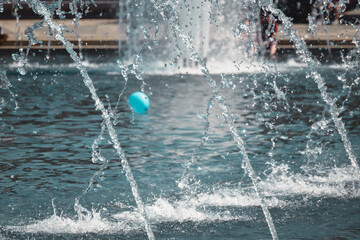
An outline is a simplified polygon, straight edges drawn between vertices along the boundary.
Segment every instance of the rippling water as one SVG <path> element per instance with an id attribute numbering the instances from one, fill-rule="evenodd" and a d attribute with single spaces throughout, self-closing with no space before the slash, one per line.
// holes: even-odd
<path id="1" fill-rule="evenodd" d="M 1 115 L 0 156 L 0 239 L 142 239 L 146 238 L 141 218 L 134 208 L 135 202 L 120 163 L 106 134 L 100 146 L 101 152 L 110 162 L 106 170 L 98 175 L 90 192 L 80 199 L 80 203 L 93 213 L 80 219 L 74 210 L 74 200 L 86 189 L 88 182 L 102 164 L 91 162 L 91 145 L 100 132 L 102 119 L 78 73 L 69 66 L 45 67 L 38 66 L 22 77 L 10 68 L 7 73 L 20 108 L 16 112 L 10 95 L 4 90 L 0 90 L 6 104 Z M 211 108 L 209 139 L 196 155 L 197 162 L 191 168 L 191 189 L 182 190 L 176 185 L 187 162 L 202 139 L 205 122 L 202 117 L 212 93 L 203 76 L 183 74 L 171 75 L 145 75 L 145 91 L 152 101 L 148 114 L 131 116 L 125 100 L 131 93 L 140 89 L 141 82 L 134 77 L 130 77 L 128 86 L 119 107 L 116 131 L 131 166 L 156 237 L 160 239 L 270 239 L 271 235 L 250 180 L 242 167 L 242 156 L 235 144 L 216 104 Z M 227 98 L 231 111 L 236 114 L 236 125 L 245 142 L 251 162 L 261 181 L 260 185 L 270 209 L 279 237 L 283 239 L 328 239 L 332 237 L 360 238 L 360 190 L 359 173 L 352 168 L 341 141 L 315 83 L 306 77 L 306 68 L 280 67 L 280 72 L 254 71 L 226 76 L 230 80 L 222 91 Z M 342 111 L 341 115 L 356 156 L 360 156 L 360 115 L 359 102 L 360 88 L 355 70 L 344 72 L 339 68 L 326 66 L 319 69 Z M 106 94 L 113 109 L 125 82 L 117 69 L 96 65 L 89 70 L 99 95 L 106 104 Z M 346 81 L 338 80 L 342 73 Z M 222 76 L 214 75 L 219 83 Z"/>

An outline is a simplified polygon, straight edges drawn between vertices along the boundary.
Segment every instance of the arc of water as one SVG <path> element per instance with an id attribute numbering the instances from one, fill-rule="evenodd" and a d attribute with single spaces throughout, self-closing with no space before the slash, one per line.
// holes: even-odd
<path id="1" fill-rule="evenodd" d="M 10 89 L 13 87 L 8 78 L 5 70 L 0 69 L 0 89 L 4 89 L 8 91 L 8 92 L 11 96 L 13 101 L 14 101 L 15 105 L 15 109 L 13 110 L 17 111 L 19 109 L 19 105 L 17 99 L 16 101 L 16 96 L 14 92 Z"/>
<path id="2" fill-rule="evenodd" d="M 265 9 L 269 11 L 273 14 L 277 16 L 283 23 L 283 29 L 288 31 L 291 40 L 294 42 L 296 51 L 301 58 L 303 62 L 307 64 L 311 71 L 311 75 L 317 85 L 322 97 L 324 101 L 329 107 L 329 111 L 336 128 L 341 137 L 344 144 L 344 147 L 351 163 L 354 168 L 359 169 L 358 163 L 349 139 L 346 132 L 345 126 L 340 117 L 339 118 L 340 113 L 336 105 L 336 101 L 332 98 L 331 93 L 327 91 L 326 83 L 323 77 L 316 71 L 315 67 L 321 65 L 316 60 L 311 57 L 311 54 L 307 48 L 306 44 L 295 32 L 293 24 L 289 19 L 283 12 L 267 2 L 263 0 L 263 3 L 259 2 L 261 8 Z"/>
<path id="3" fill-rule="evenodd" d="M 81 59 L 83 59 L 82 50 L 82 42 L 79 31 L 79 22 L 82 17 L 82 13 L 78 11 L 77 2 L 76 0 L 75 0 L 69 4 L 70 9 L 72 14 L 75 15 L 74 22 L 75 28 L 75 32 L 78 44 L 78 50 L 80 58 Z"/>
<path id="4" fill-rule="evenodd" d="M 205 124 L 203 132 L 203 136 L 201 140 L 201 141 L 192 154 L 189 161 L 186 162 L 182 175 L 178 183 L 179 188 L 181 188 L 188 187 L 189 181 L 189 174 L 191 166 L 196 162 L 196 156 L 204 145 L 208 138 L 208 134 L 210 125 L 209 118 L 210 114 L 210 110 L 212 106 L 212 102 L 213 102 L 216 96 L 217 95 L 213 95 L 209 100 L 207 105 L 206 114 L 203 118 L 205 119 Z"/>
<path id="5" fill-rule="evenodd" d="M 101 155 L 100 151 L 97 150 L 98 146 L 103 138 L 103 135 L 105 131 L 105 127 L 106 127 L 105 121 L 104 120 L 101 124 L 101 131 L 99 135 L 94 141 L 92 147 L 92 161 L 95 163 L 99 161 L 103 163 L 102 164 L 99 170 L 95 172 L 89 181 L 88 184 L 87 188 L 82 192 L 82 194 L 75 198 L 75 210 L 77 210 L 78 214 L 81 216 L 83 212 L 85 212 L 90 215 L 90 212 L 86 209 L 80 205 L 80 199 L 88 193 L 93 185 L 95 179 L 100 173 L 106 169 L 110 161 L 110 160 L 106 158 Z"/>
<path id="6" fill-rule="evenodd" d="M 118 6 L 119 8 L 119 13 L 118 11 L 119 16 L 118 20 L 119 20 L 118 28 L 119 32 L 118 49 L 118 53 L 119 57 L 121 57 L 121 53 L 122 45 L 121 35 L 122 31 L 121 26 L 123 18 L 123 6 L 122 1 L 119 0 Z"/>
<path id="7" fill-rule="evenodd" d="M 257 195 L 260 200 L 260 204 L 266 219 L 271 235 L 274 240 L 278 239 L 276 230 L 271 214 L 265 201 L 264 196 L 258 184 L 259 180 L 252 166 L 246 150 L 244 141 L 239 135 L 236 127 L 234 124 L 234 115 L 229 112 L 229 107 L 227 106 L 225 98 L 223 97 L 218 88 L 216 82 L 212 77 L 204 61 L 203 61 L 193 45 L 190 36 L 184 33 L 180 27 L 178 20 L 178 14 L 177 12 L 170 2 L 166 2 L 163 6 L 154 0 L 151 1 L 156 9 L 162 15 L 163 19 L 168 21 L 170 26 L 173 30 L 180 37 L 184 44 L 190 51 L 191 55 L 191 59 L 198 62 L 202 72 L 205 76 L 207 81 L 213 92 L 216 100 L 223 111 L 222 115 L 230 130 L 234 141 L 241 152 L 243 156 L 243 160 L 245 163 L 245 168 L 254 186 Z"/>
<path id="8" fill-rule="evenodd" d="M 13 0 L 13 15 L 15 16 L 17 24 L 16 36 L 16 40 L 15 44 L 16 46 L 19 42 L 19 48 L 22 49 L 22 37 L 20 31 L 21 26 L 19 13 L 18 12 L 19 8 L 18 4 L 19 4 L 17 0 Z"/>
<path id="9" fill-rule="evenodd" d="M 103 119 L 108 130 L 109 135 L 113 144 L 114 149 L 116 150 L 117 154 L 121 160 L 121 163 L 125 171 L 126 178 L 127 178 L 130 184 L 132 192 L 136 202 L 138 210 L 144 219 L 145 228 L 147 235 L 150 240 L 155 239 L 151 226 L 148 220 L 143 202 L 138 191 L 138 188 L 128 161 L 118 139 L 116 132 L 112 123 L 110 117 L 108 110 L 104 106 L 104 105 L 98 96 L 94 85 L 85 68 L 82 64 L 81 59 L 73 49 L 73 45 L 69 41 L 65 39 L 62 33 L 63 30 L 61 25 L 58 24 L 51 19 L 51 14 L 44 4 L 38 0 L 25 1 L 33 11 L 39 15 L 43 16 L 44 20 L 49 26 L 53 30 L 56 39 L 60 41 L 65 47 L 68 52 L 75 63 L 80 72 L 83 77 L 83 82 L 88 88 L 95 103 L 96 109 L 101 111 Z"/>

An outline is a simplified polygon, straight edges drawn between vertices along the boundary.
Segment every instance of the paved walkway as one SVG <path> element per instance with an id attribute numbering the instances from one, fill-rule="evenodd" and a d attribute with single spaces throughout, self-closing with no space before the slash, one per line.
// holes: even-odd
<path id="1" fill-rule="evenodd" d="M 333 23 L 332 25 L 316 25 L 313 30 L 308 29 L 308 24 L 296 24 L 294 28 L 300 36 L 304 39 L 307 44 L 308 48 L 314 49 L 325 48 L 337 49 L 348 48 L 355 48 L 355 43 L 354 45 L 353 40 L 357 31 L 356 27 L 360 27 L 358 26 L 341 24 L 341 25 Z M 284 36 L 281 32 L 281 25 L 278 36 L 279 38 L 279 49 L 289 49 L 293 48 L 293 44 L 289 41 L 289 37 Z"/>
<path id="2" fill-rule="evenodd" d="M 125 25 L 121 25 L 121 35 L 119 30 L 118 19 L 81 19 L 79 23 L 78 31 L 81 38 L 82 48 L 87 49 L 117 49 L 119 40 L 126 41 Z M 331 25 L 317 25 L 314 32 L 308 31 L 308 24 L 296 24 L 295 29 L 298 33 L 306 42 L 309 48 L 319 49 L 320 48 L 354 48 L 356 44 L 352 43 L 356 33 L 356 26 L 335 24 Z M 0 20 L 0 25 L 3 29 L 3 33 L 8 34 L 8 39 L 4 42 L 0 42 L 0 49 L 13 49 L 26 48 L 29 43 L 24 33 L 27 27 L 31 27 L 34 23 L 40 20 L 21 20 L 19 27 L 15 20 Z M 35 36 L 43 43 L 32 46 L 32 49 L 47 49 L 50 40 L 51 49 L 60 49 L 65 48 L 53 37 L 49 37 L 49 31 L 47 26 L 35 31 Z M 54 20 L 67 27 L 67 31 L 64 36 L 74 44 L 74 48 L 78 48 L 78 41 L 75 26 L 72 20 Z M 293 48 L 292 44 L 287 36 L 281 33 L 281 26 L 279 26 L 279 49 L 289 49 Z M 159 35 L 161 35 L 162 29 L 160 29 Z M 17 32 L 21 33 L 17 38 Z"/>
<path id="3" fill-rule="evenodd" d="M 118 48 L 119 36 L 121 40 L 125 40 L 126 36 L 124 30 L 120 36 L 119 32 L 118 19 L 85 19 L 79 21 L 78 31 L 82 44 L 82 48 L 87 49 L 95 49 Z M 29 42 L 24 32 L 29 27 L 33 26 L 34 23 L 39 22 L 39 20 L 30 20 L 26 19 L 21 21 L 19 27 L 15 20 L 0 20 L 0 25 L 3 29 L 3 33 L 8 34 L 8 39 L 4 42 L 0 43 L 0 49 L 18 49 L 21 47 L 25 48 L 28 46 Z M 46 26 L 34 31 L 36 38 L 43 43 L 32 46 L 32 49 L 45 49 L 48 47 L 48 43 L 50 40 L 51 49 L 58 49 L 64 48 L 60 42 L 53 37 L 49 37 L 49 28 Z M 75 26 L 72 20 L 54 20 L 57 22 L 65 26 L 67 30 L 64 34 L 65 38 L 74 44 L 74 48 L 78 48 L 78 40 Z M 125 25 L 120 27 L 124 29 Z"/>

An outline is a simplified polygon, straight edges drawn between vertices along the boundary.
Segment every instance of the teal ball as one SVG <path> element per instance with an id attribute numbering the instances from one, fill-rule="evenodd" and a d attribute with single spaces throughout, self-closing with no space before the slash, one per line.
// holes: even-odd
<path id="1" fill-rule="evenodd" d="M 135 93 L 131 94 L 128 100 L 128 105 L 130 109 L 131 110 L 136 113 L 144 113 L 148 111 L 150 105 L 150 101 L 147 95 L 142 92 L 133 92 Z"/>

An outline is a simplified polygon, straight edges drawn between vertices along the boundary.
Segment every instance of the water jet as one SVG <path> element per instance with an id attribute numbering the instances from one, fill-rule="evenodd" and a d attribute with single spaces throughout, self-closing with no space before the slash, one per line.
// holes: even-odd
<path id="1" fill-rule="evenodd" d="M 17 14 L 9 25 L 16 26 L 15 44 L 8 42 L 0 47 L 11 46 L 0 57 L 3 63 L 0 73 L 0 207 L 0 236 L 6 239 L 62 239 L 83 238 L 214 239 L 251 239 L 328 238 L 334 236 L 354 239 L 359 223 L 359 170 L 357 160 L 360 150 L 358 119 L 360 115 L 358 94 L 360 90 L 358 62 L 358 25 L 339 26 L 349 30 L 353 51 L 341 50 L 348 42 L 339 42 L 341 57 L 324 65 L 312 52 L 315 36 L 305 36 L 302 31 L 307 28 L 321 36 L 326 45 L 321 55 L 331 51 L 332 57 L 336 56 L 333 26 L 327 26 L 327 36 L 323 37 L 311 22 L 306 26 L 295 24 L 271 1 L 121 1 L 115 4 L 118 14 L 111 19 L 85 19 L 87 14 L 100 16 L 101 1 L 47 3 L 38 0 L 14 1 L 16 12 L 26 8 L 39 19 L 30 21 Z M 259 16 L 262 8 L 280 23 L 278 37 L 279 49 L 275 60 L 262 55 L 264 47 L 259 39 Z M 152 110 L 145 114 L 129 114 L 128 97 L 133 93 L 147 93 L 152 102 Z M 137 112 L 131 96 L 129 102 L 133 112 Z M 291 49 L 297 55 L 286 54 L 285 49 Z M 4 10 L 13 9 L 5 1 Z"/>

